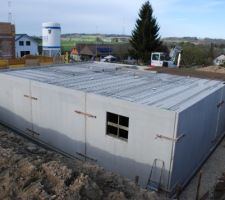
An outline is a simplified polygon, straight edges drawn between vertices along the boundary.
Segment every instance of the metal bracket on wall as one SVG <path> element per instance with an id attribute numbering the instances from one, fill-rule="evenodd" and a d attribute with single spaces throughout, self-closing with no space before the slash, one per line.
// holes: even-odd
<path id="1" fill-rule="evenodd" d="M 79 114 L 92 118 L 98 118 L 94 115 L 83 112 L 75 110 L 74 112 L 78 114 Z"/>
<path id="2" fill-rule="evenodd" d="M 28 98 L 32 100 L 38 100 L 38 98 L 27 95 L 24 95 L 25 98 Z"/>
<path id="3" fill-rule="evenodd" d="M 172 138 L 165 136 L 157 134 L 155 138 L 156 139 L 160 138 L 161 139 L 166 139 L 171 141 L 176 142 L 180 141 L 184 136 L 185 138 L 185 134 L 183 134 L 176 138 Z"/>
<path id="4" fill-rule="evenodd" d="M 225 102 L 223 101 L 221 101 L 221 102 L 217 104 L 217 108 L 221 107 Z"/>
<path id="5" fill-rule="evenodd" d="M 37 135 L 35 136 L 40 136 L 40 134 L 30 129 L 25 129 L 34 136 Z"/>
<path id="6" fill-rule="evenodd" d="M 93 158 L 90 158 L 90 157 L 78 152 L 75 153 L 80 156 L 85 158 L 85 161 L 87 159 L 94 162 L 97 162 L 97 160 Z"/>

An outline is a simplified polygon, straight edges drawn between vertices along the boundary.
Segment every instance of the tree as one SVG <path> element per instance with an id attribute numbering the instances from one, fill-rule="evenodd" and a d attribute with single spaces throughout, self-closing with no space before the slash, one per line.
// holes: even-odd
<path id="1" fill-rule="evenodd" d="M 208 59 L 211 60 L 211 65 L 212 63 L 212 62 L 215 57 L 214 46 L 216 46 L 212 43 L 211 42 L 208 55 Z"/>
<path id="2" fill-rule="evenodd" d="M 141 59 L 143 63 L 147 63 L 150 59 L 151 55 L 151 53 L 161 46 L 162 42 L 161 44 L 159 33 L 159 26 L 156 21 L 156 19 L 153 15 L 153 10 L 151 4 L 147 0 L 142 6 L 139 13 L 139 18 L 137 19 L 135 27 L 132 33 L 131 39 L 130 41 L 132 48 L 130 51 L 131 56 L 137 59 Z"/>
<path id="3" fill-rule="evenodd" d="M 206 66 L 211 64 L 211 60 L 208 58 L 208 54 L 209 50 L 208 51 L 208 46 L 202 45 L 196 45 L 192 43 L 188 42 L 183 42 L 179 44 L 183 50 L 182 57 L 182 61 L 183 65 L 187 67 L 190 66 L 195 66 L 197 65 L 202 66 L 202 65 Z"/>

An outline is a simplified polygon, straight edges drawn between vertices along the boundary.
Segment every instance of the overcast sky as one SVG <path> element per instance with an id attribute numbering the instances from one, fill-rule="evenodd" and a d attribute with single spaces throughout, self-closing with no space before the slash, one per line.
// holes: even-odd
<path id="1" fill-rule="evenodd" d="M 11 0 L 12 4 L 13 20 L 16 25 L 16 33 L 26 33 L 32 35 L 41 35 L 41 23 L 50 21 L 59 22 L 61 25 L 63 33 L 97 33 L 131 34 L 135 24 L 139 10 L 144 1 L 145 0 L 61 0 Z M 189 36 L 219 38 L 225 38 L 225 0 L 150 0 L 154 10 L 154 14 L 161 28 L 160 33 L 161 37 L 176 36 Z M 1 0 L 0 13 L 0 21 L 8 21 L 8 0 Z"/>

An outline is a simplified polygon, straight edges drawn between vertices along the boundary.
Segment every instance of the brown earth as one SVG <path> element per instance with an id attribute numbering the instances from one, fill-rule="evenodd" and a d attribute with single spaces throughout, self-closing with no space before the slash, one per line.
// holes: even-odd
<path id="1" fill-rule="evenodd" d="M 128 199 L 139 200 L 155 200 L 159 199 L 156 194 L 140 188 L 134 183 L 131 181 L 113 173 L 105 171 L 104 169 L 95 164 L 81 161 L 64 157 L 62 155 L 33 143 L 21 136 L 0 125 L 0 199 L 16 199 L 20 200 L 27 199 L 35 199 L 46 200 L 48 199 L 89 200 L 115 200 L 119 199 L 124 200 Z"/>
<path id="2" fill-rule="evenodd" d="M 225 74 L 225 67 L 219 66 L 209 66 L 200 68 L 196 69 L 199 71 L 209 72 L 213 72 L 218 73 Z"/>
<path id="3" fill-rule="evenodd" d="M 146 70 L 155 71 L 158 73 L 165 73 L 174 75 L 187 76 L 200 78 L 211 79 L 216 79 L 225 81 L 225 68 L 216 66 L 208 66 L 210 67 L 194 68 L 178 68 L 180 69 L 174 68 L 169 68 L 159 67 L 149 68 Z"/>

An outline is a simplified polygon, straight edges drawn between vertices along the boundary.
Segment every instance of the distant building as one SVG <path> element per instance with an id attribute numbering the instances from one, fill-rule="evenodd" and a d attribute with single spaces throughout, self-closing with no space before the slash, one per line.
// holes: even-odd
<path id="1" fill-rule="evenodd" d="M 214 59 L 213 63 L 218 66 L 220 65 L 224 65 L 225 61 L 225 55 L 220 55 L 220 56 Z"/>
<path id="2" fill-rule="evenodd" d="M 26 34 L 17 34 L 16 37 L 15 41 L 16 51 L 16 56 L 17 58 L 22 57 L 25 55 L 38 55 L 38 43 L 36 41 Z"/>
<path id="3" fill-rule="evenodd" d="M 0 58 L 4 59 L 13 58 L 15 57 L 15 26 L 10 23 L 8 23 L 0 22 Z"/>
<path id="4" fill-rule="evenodd" d="M 80 55 L 84 58 L 91 58 L 96 56 L 102 58 L 109 55 L 112 55 L 118 58 L 122 59 L 128 55 L 128 51 L 130 47 L 129 43 L 125 44 L 77 44 L 77 46 L 76 47 Z"/>
<path id="5" fill-rule="evenodd" d="M 73 48 L 70 53 L 70 57 L 71 61 L 81 61 L 78 51 L 76 48 Z"/>

